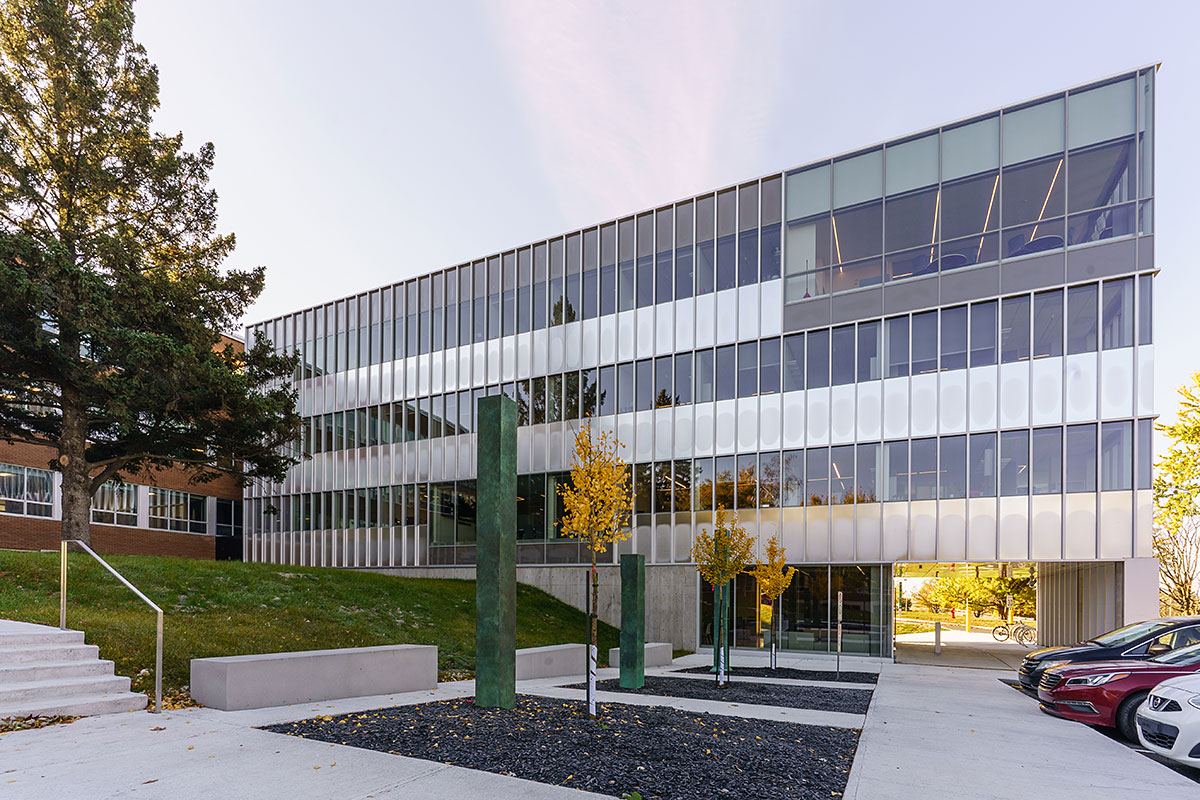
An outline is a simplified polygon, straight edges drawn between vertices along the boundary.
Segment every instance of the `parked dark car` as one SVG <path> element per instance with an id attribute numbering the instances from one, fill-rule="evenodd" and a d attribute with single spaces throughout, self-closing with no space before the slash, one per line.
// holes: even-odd
<path id="1" fill-rule="evenodd" d="M 1144 660 L 1127 659 L 1069 664 L 1051 668 L 1043 673 L 1038 689 L 1042 710 L 1054 715 L 1098 726 L 1115 727 L 1128 741 L 1137 742 L 1135 715 L 1152 688 L 1171 678 L 1200 673 L 1200 644 L 1193 644 Z"/>
<path id="2" fill-rule="evenodd" d="M 1200 617 L 1171 617 L 1144 621 L 1128 625 L 1074 646 L 1046 648 L 1029 653 L 1024 659 L 1019 669 L 1019 681 L 1023 689 L 1036 691 L 1044 672 L 1052 667 L 1075 663 L 1125 659 L 1143 659 L 1162 654 L 1181 647 L 1200 642 Z"/>

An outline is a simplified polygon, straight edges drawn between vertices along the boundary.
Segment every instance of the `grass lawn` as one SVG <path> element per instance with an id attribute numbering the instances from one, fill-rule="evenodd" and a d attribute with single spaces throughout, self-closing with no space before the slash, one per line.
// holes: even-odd
<path id="1" fill-rule="evenodd" d="M 164 695 L 179 694 L 189 682 L 190 658 L 406 643 L 438 645 L 441 679 L 471 677 L 474 669 L 475 625 L 475 583 L 467 580 L 402 578 L 361 571 L 137 556 L 112 556 L 105 559 L 164 610 Z M 153 692 L 155 622 L 153 611 L 86 554 L 69 555 L 67 627 L 85 631 L 87 643 L 99 645 L 101 657 L 115 662 L 117 674 L 132 677 L 134 690 Z M 0 618 L 58 626 L 59 554 L 0 550 Z M 517 584 L 517 648 L 586 641 L 585 614 L 534 587 Z M 599 659 L 605 665 L 609 648 L 619 646 L 618 630 L 600 623 Z"/>

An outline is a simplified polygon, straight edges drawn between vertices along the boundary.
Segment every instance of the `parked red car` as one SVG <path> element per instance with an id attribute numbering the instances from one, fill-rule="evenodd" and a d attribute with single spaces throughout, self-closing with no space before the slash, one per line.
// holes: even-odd
<path id="1" fill-rule="evenodd" d="M 1093 725 L 1116 727 L 1126 739 L 1136 742 L 1135 714 L 1151 689 L 1164 680 L 1183 675 L 1200 674 L 1200 644 L 1193 644 L 1144 660 L 1129 660 L 1078 663 L 1054 667 L 1044 672 L 1038 687 L 1039 706 L 1047 713 Z"/>

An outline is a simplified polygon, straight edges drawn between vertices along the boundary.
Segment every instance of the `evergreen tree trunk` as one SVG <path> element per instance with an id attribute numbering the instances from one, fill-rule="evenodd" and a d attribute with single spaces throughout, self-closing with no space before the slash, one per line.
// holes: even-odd
<path id="1" fill-rule="evenodd" d="M 64 388 L 62 410 L 62 435 L 58 444 L 58 460 L 62 475 L 61 498 L 62 523 L 61 528 L 62 539 L 67 541 L 78 540 L 91 547 L 90 528 L 91 477 L 85 456 L 86 440 L 86 420 L 80 410 L 68 401 L 69 391 Z"/>

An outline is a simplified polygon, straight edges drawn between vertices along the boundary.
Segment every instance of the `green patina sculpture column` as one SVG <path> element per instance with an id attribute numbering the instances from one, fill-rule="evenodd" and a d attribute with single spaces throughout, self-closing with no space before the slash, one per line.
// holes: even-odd
<path id="1" fill-rule="evenodd" d="M 644 684 L 645 630 L 645 555 L 625 554 L 620 557 L 621 583 L 621 619 L 619 655 L 620 659 L 620 686 L 624 688 L 641 689 Z"/>
<path id="2" fill-rule="evenodd" d="M 512 709 L 515 705 L 515 614 L 516 592 L 515 568 L 517 495 L 516 490 L 516 447 L 517 415 L 515 402 L 503 395 L 479 398 L 477 429 L 476 664 L 476 706 Z"/>

